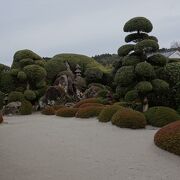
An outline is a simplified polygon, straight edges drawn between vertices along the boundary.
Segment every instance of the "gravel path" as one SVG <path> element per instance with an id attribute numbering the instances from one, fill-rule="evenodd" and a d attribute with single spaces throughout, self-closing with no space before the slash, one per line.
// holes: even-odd
<path id="1" fill-rule="evenodd" d="M 64 118 L 53 116 L 47 116 L 38 114 L 34 114 L 30 116 L 21 116 L 5 117 L 6 123 L 0 125 L 0 180 L 179 180 L 180 176 L 180 160 L 179 156 L 171 154 L 156 147 L 153 143 L 153 137 L 156 131 L 155 129 L 135 130 L 123 129 L 113 126 L 109 123 L 100 123 L 95 119 L 86 119 Z"/>

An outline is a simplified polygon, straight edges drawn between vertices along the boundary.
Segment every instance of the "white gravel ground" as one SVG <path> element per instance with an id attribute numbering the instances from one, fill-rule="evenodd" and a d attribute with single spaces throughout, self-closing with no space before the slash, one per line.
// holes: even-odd
<path id="1" fill-rule="evenodd" d="M 167 152 L 156 147 L 153 142 L 153 138 L 156 131 L 155 129 L 137 130 L 123 129 L 113 126 L 109 123 L 100 123 L 95 119 L 85 119 L 65 118 L 36 114 L 28 116 L 19 116 L 5 117 L 6 123 L 0 125 L 0 180 L 180 180 L 180 157 Z"/>

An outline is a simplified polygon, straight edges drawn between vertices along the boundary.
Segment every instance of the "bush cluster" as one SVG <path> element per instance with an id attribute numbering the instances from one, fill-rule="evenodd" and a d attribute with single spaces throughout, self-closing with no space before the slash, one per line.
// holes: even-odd
<path id="1" fill-rule="evenodd" d="M 175 154 L 178 155 L 180 155 L 180 120 L 177 121 L 172 123 L 171 123 L 167 125 L 162 128 L 155 134 L 154 141 L 157 146 L 165 150 Z"/>
<path id="2" fill-rule="evenodd" d="M 145 116 L 141 113 L 128 108 L 123 108 L 119 110 L 113 115 L 112 120 L 112 124 L 113 124 L 119 127 L 124 128 L 129 128 L 136 129 L 145 128 L 146 124 L 146 120 Z"/>
<path id="3" fill-rule="evenodd" d="M 1 111 L 0 114 L 0 124 L 3 123 L 3 117 Z"/>
<path id="4" fill-rule="evenodd" d="M 75 117 L 76 114 L 78 110 L 78 108 L 72 108 L 64 107 L 66 108 L 61 108 L 56 112 L 56 116 L 67 117 Z"/>
<path id="5" fill-rule="evenodd" d="M 79 108 L 92 107 L 103 107 L 104 105 L 100 103 L 85 103 L 81 105 L 80 104 Z"/>
<path id="6" fill-rule="evenodd" d="M 32 114 L 32 104 L 28 101 L 24 100 L 24 102 L 23 100 L 20 108 L 20 114 L 23 115 L 28 115 Z"/>
<path id="7" fill-rule="evenodd" d="M 80 101 L 77 103 L 75 103 L 77 104 L 73 107 L 78 108 L 83 104 L 88 103 L 101 103 L 100 99 L 98 98 L 87 98 L 89 99 L 84 99 Z"/>
<path id="8" fill-rule="evenodd" d="M 178 114 L 175 110 L 168 107 L 158 106 L 154 107 L 152 107 L 148 109 L 149 110 L 145 112 L 145 114 L 148 124 L 153 125 L 151 126 L 161 127 L 166 125 L 170 123 L 180 119 L 180 118 Z"/>
<path id="9" fill-rule="evenodd" d="M 9 92 L 8 99 L 9 104 L 11 102 L 20 101 L 20 102 L 24 101 L 24 97 L 23 93 L 15 91 L 12 91 L 10 94 Z"/>

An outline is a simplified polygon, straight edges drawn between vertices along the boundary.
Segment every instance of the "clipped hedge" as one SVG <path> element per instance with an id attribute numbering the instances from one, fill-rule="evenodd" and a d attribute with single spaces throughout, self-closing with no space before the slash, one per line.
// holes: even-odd
<path id="1" fill-rule="evenodd" d="M 54 105 L 52 106 L 55 111 L 56 111 L 62 108 L 66 108 L 65 107 L 64 105 Z"/>
<path id="2" fill-rule="evenodd" d="M 24 95 L 24 96 L 27 100 L 32 101 L 36 99 L 36 93 L 35 95 L 34 91 L 30 90 L 25 90 Z"/>
<path id="3" fill-rule="evenodd" d="M 102 111 L 103 107 L 84 107 L 86 108 L 81 108 L 77 111 L 76 116 L 78 118 L 84 118 L 97 117 L 100 113 Z"/>
<path id="4" fill-rule="evenodd" d="M 101 100 L 98 98 L 87 98 L 89 99 L 84 99 L 80 101 L 77 103 L 76 104 L 74 107 L 75 108 L 79 108 L 82 104 L 89 103 L 101 103 Z"/>
<path id="5" fill-rule="evenodd" d="M 20 114 L 23 115 L 28 115 L 32 114 L 32 104 L 28 101 L 24 100 L 24 102 L 23 100 L 20 108 Z"/>
<path id="6" fill-rule="evenodd" d="M 170 152 L 180 156 L 180 120 L 177 121 L 172 123 L 171 123 L 167 125 L 162 128 L 155 134 L 154 141 L 156 145 L 162 149 L 163 149 Z"/>
<path id="7" fill-rule="evenodd" d="M 64 107 L 66 108 L 61 108 L 56 112 L 56 116 L 67 117 L 75 117 L 76 114 L 78 110 L 78 108 L 70 108 Z"/>
<path id="8" fill-rule="evenodd" d="M 54 108 L 50 106 L 46 106 L 41 112 L 42 114 L 47 115 L 54 115 L 55 113 L 55 112 Z"/>
<path id="9" fill-rule="evenodd" d="M 0 124 L 3 123 L 3 117 L 1 111 L 0 114 Z"/>
<path id="10" fill-rule="evenodd" d="M 111 121 L 112 116 L 120 109 L 124 107 L 122 107 L 117 105 L 110 105 L 112 106 L 105 107 L 100 113 L 98 117 L 98 120 L 101 122 L 107 122 Z"/>
<path id="11" fill-rule="evenodd" d="M 112 120 L 112 124 L 113 124 L 119 127 L 123 128 L 127 128 L 136 129 L 145 128 L 146 124 L 146 120 L 145 116 L 141 113 L 128 108 L 123 108 L 119 110 L 113 115 L 111 122 Z"/>
<path id="12" fill-rule="evenodd" d="M 104 105 L 100 103 L 85 103 L 81 105 L 80 104 L 79 108 L 92 107 L 103 107 Z"/>
<path id="13" fill-rule="evenodd" d="M 166 125 L 172 122 L 179 120 L 180 118 L 178 114 L 175 110 L 168 107 L 158 106 L 154 107 L 152 107 L 148 109 L 149 110 L 145 112 L 145 114 L 148 124 L 153 125 L 151 126 L 161 127 Z"/>

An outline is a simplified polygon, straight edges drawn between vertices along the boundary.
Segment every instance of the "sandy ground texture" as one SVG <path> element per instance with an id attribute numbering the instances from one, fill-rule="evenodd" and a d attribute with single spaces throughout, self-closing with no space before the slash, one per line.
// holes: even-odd
<path id="1" fill-rule="evenodd" d="M 157 130 L 150 129 L 142 130 L 135 130 L 123 129 L 113 126 L 109 123 L 100 123 L 95 119 L 86 119 L 64 118 L 35 114 L 30 116 L 21 116 L 5 117 L 6 123 L 0 125 L 0 180 L 179 180 L 180 176 L 180 160 L 179 156 L 171 154 L 156 147 L 153 143 L 153 136 Z"/>

